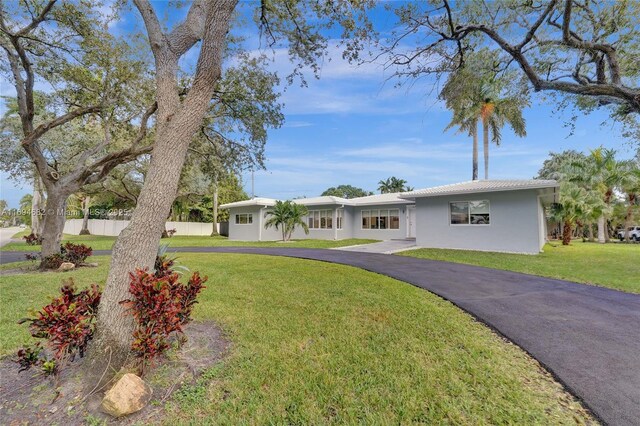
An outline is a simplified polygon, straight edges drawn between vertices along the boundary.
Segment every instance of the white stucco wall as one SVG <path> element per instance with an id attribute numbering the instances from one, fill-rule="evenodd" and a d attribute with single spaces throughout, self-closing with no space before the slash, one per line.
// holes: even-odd
<path id="1" fill-rule="evenodd" d="M 445 248 L 524 253 L 539 253 L 541 246 L 540 235 L 545 231 L 540 231 L 540 204 L 537 190 L 521 190 L 462 195 L 416 198 L 416 242 L 418 246 L 430 248 Z M 481 200 L 490 200 L 490 225 L 450 225 L 449 203 L 457 201 L 478 201 Z"/>

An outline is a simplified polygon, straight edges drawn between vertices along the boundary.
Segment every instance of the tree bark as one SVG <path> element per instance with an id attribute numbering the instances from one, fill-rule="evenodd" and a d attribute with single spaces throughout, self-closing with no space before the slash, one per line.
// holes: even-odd
<path id="1" fill-rule="evenodd" d="M 562 245 L 569 245 L 571 241 L 572 227 L 570 222 L 565 220 L 564 223 L 563 227 L 562 240 Z"/>
<path id="2" fill-rule="evenodd" d="M 88 224 L 90 209 L 89 207 L 90 203 L 90 196 L 86 195 L 83 200 L 83 218 L 82 227 L 80 231 L 79 235 L 90 235 L 90 232 L 88 228 Z"/>
<path id="3" fill-rule="evenodd" d="M 593 224 L 591 223 L 590 223 L 586 226 L 588 226 L 588 239 L 590 242 L 594 242 Z"/>
<path id="4" fill-rule="evenodd" d="M 604 215 L 603 215 L 598 218 L 597 225 L 598 243 L 602 243 L 602 244 L 606 242 L 605 237 L 605 229 L 606 223 Z"/>
<path id="5" fill-rule="evenodd" d="M 42 182 L 39 176 L 36 171 L 33 184 L 32 204 L 31 209 L 31 227 L 32 231 L 35 235 L 40 236 L 42 232 L 43 222 L 40 216 L 40 212 L 42 208 L 43 196 Z"/>
<path id="6" fill-rule="evenodd" d="M 475 124 L 472 133 L 473 139 L 473 156 L 472 163 L 473 161 L 472 168 L 472 180 L 478 180 L 478 139 L 477 124 Z"/>
<path id="7" fill-rule="evenodd" d="M 483 143 L 484 165 L 484 179 L 487 180 L 489 179 L 489 128 L 486 118 L 483 122 Z"/>
<path id="8" fill-rule="evenodd" d="M 62 238 L 66 217 L 66 205 L 68 194 L 51 188 L 48 193 L 43 223 L 41 257 L 45 257 L 60 253 L 60 243 Z"/>
<path id="9" fill-rule="evenodd" d="M 230 21 L 236 2 L 226 0 L 193 3 L 186 20 L 170 34 L 164 34 L 150 4 L 146 1 L 136 0 L 136 6 L 144 18 L 156 65 L 156 86 L 158 110 L 156 138 L 147 175 L 130 222 L 117 239 L 113 248 L 111 264 L 98 312 L 96 336 L 90 348 L 87 371 L 104 371 L 106 359 L 110 360 L 111 373 L 117 372 L 125 363 L 129 355 L 134 325 L 132 315 L 124 310 L 120 302 L 130 296 L 128 292 L 129 274 L 137 268 L 152 268 L 156 257 L 161 234 L 177 192 L 180 175 L 191 139 L 199 129 L 212 97 L 215 85 L 221 76 L 222 56 Z M 196 27 L 200 20 L 198 16 L 203 20 L 204 29 L 192 28 L 194 32 L 204 32 L 193 85 L 184 100 L 180 100 L 177 83 L 178 59 L 198 40 L 183 27 L 189 20 Z M 114 374 L 105 374 L 103 381 L 111 378 Z"/>

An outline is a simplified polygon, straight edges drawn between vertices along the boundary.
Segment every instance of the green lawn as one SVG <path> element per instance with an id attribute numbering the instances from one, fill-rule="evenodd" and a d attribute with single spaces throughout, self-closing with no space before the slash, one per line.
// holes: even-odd
<path id="1" fill-rule="evenodd" d="M 362 239 L 324 240 L 309 239 L 297 240 L 285 243 L 274 241 L 264 242 L 230 241 L 228 238 L 220 236 L 213 237 L 207 236 L 181 236 L 177 235 L 170 238 L 162 239 L 160 244 L 169 244 L 170 247 L 200 247 L 233 246 L 276 247 L 332 248 L 348 246 L 375 242 L 378 240 Z M 70 241 L 76 243 L 82 243 L 91 247 L 95 250 L 110 250 L 115 241 L 116 237 L 86 235 L 73 235 L 65 234 L 63 238 L 63 242 Z M 0 250 L 5 251 L 21 251 L 30 252 L 39 251 L 39 246 L 30 246 L 23 242 L 14 242 L 3 246 Z M 13 236 L 15 238 L 21 238 L 20 233 Z"/>
<path id="2" fill-rule="evenodd" d="M 559 243 L 545 245 L 544 252 L 537 255 L 526 255 L 439 249 L 419 249 L 398 253 L 399 255 L 477 265 L 491 268 L 514 271 L 543 276 L 608 287 L 629 292 L 640 293 L 640 277 L 638 267 L 640 263 L 640 245 L 616 243 L 602 244 L 574 241 L 568 246 L 563 246 Z"/>
<path id="3" fill-rule="evenodd" d="M 181 256 L 181 264 L 211 277 L 193 314 L 197 320 L 214 320 L 224 329 L 232 343 L 231 352 L 225 361 L 209 370 L 197 384 L 185 387 L 169 402 L 166 424 L 398 424 L 402 423 L 451 424 L 572 424 L 590 421 L 582 409 L 521 350 L 505 341 L 453 305 L 427 292 L 390 278 L 345 266 L 297 259 L 235 254 L 189 254 Z M 100 267 L 83 269 L 63 274 L 54 272 L 4 276 L 0 282 L 0 334 L 2 354 L 10 353 L 28 338 L 26 327 L 14 324 L 28 309 L 42 306 L 56 291 L 62 277 L 72 276 L 83 286 L 96 280 L 103 284 L 109 257 L 95 257 Z"/>

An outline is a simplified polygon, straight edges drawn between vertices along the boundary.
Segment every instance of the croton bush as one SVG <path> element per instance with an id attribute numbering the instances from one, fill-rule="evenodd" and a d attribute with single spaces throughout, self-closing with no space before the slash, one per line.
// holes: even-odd
<path id="1" fill-rule="evenodd" d="M 207 277 L 201 277 L 198 272 L 193 273 L 185 285 L 179 281 L 181 274 L 176 271 L 175 260 L 163 254 L 156 257 L 154 273 L 139 269 L 130 274 L 129 290 L 131 298 L 120 302 L 133 315 L 135 322 L 131 348 L 138 360 L 141 375 L 150 361 L 164 353 L 169 347 L 169 338 L 172 333 L 183 334 L 183 327 L 191 321 L 192 310 L 197 301 L 197 297 L 204 287 Z M 22 348 L 18 351 L 16 361 L 20 366 L 20 372 L 38 365 L 45 374 L 57 374 L 61 366 L 68 361 L 73 361 L 77 356 L 83 357 L 95 330 L 97 313 L 101 292 L 96 284 L 87 289 L 76 291 L 73 279 L 64 280 L 58 296 L 36 313 L 34 317 L 22 319 L 19 323 L 29 323 L 29 331 L 34 338 L 44 340 L 44 345 L 38 342 L 33 345 Z M 82 261 L 90 254 L 90 250 L 78 249 L 68 242 L 63 257 L 75 256 L 75 260 Z"/>
<path id="2" fill-rule="evenodd" d="M 70 262 L 77 266 L 85 262 L 88 257 L 92 255 L 92 248 L 82 244 L 76 244 L 68 242 L 61 246 L 61 250 L 60 254 L 53 254 L 42 258 L 41 265 L 41 269 L 58 269 L 63 262 Z M 27 259 L 33 260 L 36 258 L 32 256 L 27 256 Z"/>
<path id="3" fill-rule="evenodd" d="M 132 351 L 140 361 L 140 370 L 142 374 L 149 362 L 161 355 L 169 348 L 169 336 L 173 333 L 183 334 L 183 327 L 191 321 L 191 313 L 198 295 L 204 287 L 207 277 L 201 277 L 198 272 L 193 273 L 186 284 L 179 282 L 180 274 L 171 269 L 175 260 L 160 255 L 156 260 L 155 271 L 152 273 L 147 270 L 139 269 L 130 274 L 130 282 L 129 291 L 132 297 L 121 302 L 134 317 L 136 327 L 133 334 Z"/>
<path id="4" fill-rule="evenodd" d="M 26 370 L 33 366 L 39 365 L 46 373 L 56 373 L 61 365 L 68 361 L 73 361 L 76 356 L 83 357 L 87 346 L 93 335 L 95 328 L 97 309 L 100 301 L 101 293 L 97 285 L 94 284 L 89 288 L 77 292 L 72 277 L 63 282 L 59 297 L 53 298 L 51 302 L 35 313 L 35 317 L 21 319 L 19 323 L 29 323 L 30 334 L 35 338 L 44 340 L 52 358 L 48 358 L 39 342 L 31 346 L 19 350 L 17 361 L 20 365 L 20 371 Z"/>
<path id="5" fill-rule="evenodd" d="M 22 237 L 25 241 L 27 245 L 41 245 L 42 243 L 42 237 L 37 235 L 32 232 L 28 235 Z"/>

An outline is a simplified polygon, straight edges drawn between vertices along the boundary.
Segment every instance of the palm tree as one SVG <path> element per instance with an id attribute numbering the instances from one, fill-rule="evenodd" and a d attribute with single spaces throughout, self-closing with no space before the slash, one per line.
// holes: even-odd
<path id="1" fill-rule="evenodd" d="M 407 184 L 407 180 L 396 178 L 395 176 L 391 176 L 385 180 L 380 180 L 378 183 L 378 189 L 381 194 L 390 193 L 394 193 L 408 191 L 406 184 Z"/>
<path id="2" fill-rule="evenodd" d="M 480 116 L 483 126 L 484 179 L 489 179 L 489 133 L 491 133 L 493 142 L 498 146 L 501 144 L 501 130 L 507 123 L 511 128 L 517 137 L 526 137 L 526 123 L 521 110 L 528 104 L 524 99 L 516 97 L 499 98 L 494 96 L 485 96 L 480 108 Z"/>
<path id="3" fill-rule="evenodd" d="M 445 129 L 445 131 L 455 127 L 459 128 L 457 133 L 466 132 L 472 137 L 472 180 L 478 180 L 478 125 L 479 117 L 478 112 L 481 105 L 481 98 L 476 95 L 481 92 L 481 88 L 473 78 L 469 78 L 471 75 L 462 69 L 458 72 L 451 74 L 440 94 L 440 99 L 445 100 L 446 107 L 454 113 L 452 119 Z"/>
<path id="4" fill-rule="evenodd" d="M 624 171 L 621 181 L 620 187 L 625 196 L 625 200 L 627 204 L 627 208 L 624 219 L 624 225 L 625 233 L 624 238 L 626 242 L 629 242 L 629 230 L 634 213 L 640 211 L 640 169 L 639 164 L 634 161 L 627 161 L 622 164 Z"/>
<path id="5" fill-rule="evenodd" d="M 304 230 L 305 234 L 309 233 L 308 224 L 302 219 L 309 213 L 305 206 L 288 201 L 277 201 L 273 209 L 267 212 L 267 216 L 271 216 L 265 224 L 265 229 L 274 226 L 276 230 L 280 229 L 282 233 L 282 240 L 286 241 L 290 240 L 291 236 L 298 225 Z"/>
<path id="6" fill-rule="evenodd" d="M 496 83 L 493 79 L 477 76 L 471 71 L 465 68 L 451 75 L 440 94 L 440 98 L 445 100 L 446 107 L 453 111 L 453 118 L 444 131 L 458 126 L 459 132 L 467 132 L 473 139 L 473 165 L 472 180 L 478 180 L 478 123 L 482 121 L 483 129 L 484 167 L 484 178 L 488 180 L 489 156 L 489 136 L 491 132 L 493 142 L 499 145 L 501 141 L 501 129 L 508 124 L 517 136 L 522 137 L 526 136 L 525 121 L 521 110 L 528 104 L 524 98 L 514 96 L 501 98 Z"/>
<path id="7" fill-rule="evenodd" d="M 562 245 L 569 245 L 572 237 L 574 225 L 584 217 L 585 211 L 585 200 L 587 197 L 587 190 L 569 182 L 565 182 L 561 187 L 560 194 L 560 202 L 553 205 L 551 209 L 551 217 L 558 222 L 562 224 Z"/>
<path id="8" fill-rule="evenodd" d="M 569 179 L 573 182 L 587 189 L 593 190 L 599 193 L 604 204 L 601 214 L 598 219 L 598 242 L 604 243 L 609 241 L 609 233 L 607 229 L 607 216 L 612 212 L 615 190 L 620 187 L 625 175 L 625 168 L 623 163 L 617 161 L 615 157 L 616 151 L 612 149 L 607 149 L 600 147 L 590 151 L 590 155 L 583 160 L 576 162 L 572 165 L 574 169 L 573 176 Z"/>

